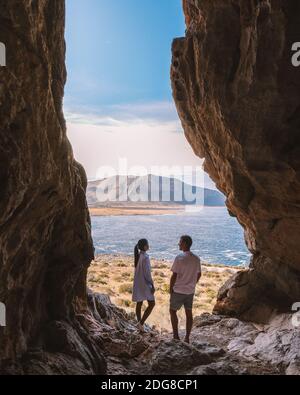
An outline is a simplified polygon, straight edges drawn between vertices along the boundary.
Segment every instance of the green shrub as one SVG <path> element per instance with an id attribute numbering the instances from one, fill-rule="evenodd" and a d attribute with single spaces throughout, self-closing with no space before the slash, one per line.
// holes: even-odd
<path id="1" fill-rule="evenodd" d="M 212 299 L 216 298 L 217 294 L 217 292 L 212 289 L 207 289 L 205 292 L 207 297 L 211 299 Z"/>
<path id="2" fill-rule="evenodd" d="M 122 304 L 124 304 L 122 305 L 128 308 L 130 308 L 132 303 L 130 300 L 123 300 Z"/>
<path id="3" fill-rule="evenodd" d="M 163 292 L 161 293 L 168 294 L 170 292 L 170 288 L 168 282 L 167 284 L 163 284 L 160 288 L 160 290 Z"/>
<path id="4" fill-rule="evenodd" d="M 97 281 L 94 281 L 98 284 L 103 285 L 107 285 L 108 284 L 106 280 L 104 279 L 99 278 Z"/>
<path id="5" fill-rule="evenodd" d="M 117 267 L 122 268 L 127 267 L 127 264 L 123 262 L 119 262 L 117 265 Z"/>

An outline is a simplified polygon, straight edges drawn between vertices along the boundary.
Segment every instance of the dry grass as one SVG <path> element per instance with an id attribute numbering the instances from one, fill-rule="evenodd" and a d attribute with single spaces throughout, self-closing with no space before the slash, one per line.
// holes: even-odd
<path id="1" fill-rule="evenodd" d="M 109 255 L 104 255 L 98 257 L 89 270 L 88 279 L 88 284 L 90 288 L 96 292 L 107 294 L 111 297 L 113 303 L 129 312 L 134 312 L 135 305 L 132 301 L 132 289 L 134 272 L 133 259 L 128 257 Z M 223 267 L 219 265 L 213 266 L 203 265 L 203 276 L 197 288 L 195 296 L 194 310 L 196 315 L 206 312 L 212 312 L 217 296 L 218 290 L 238 269 Z M 169 314 L 169 282 L 171 273 L 170 270 L 173 263 L 170 262 L 152 259 L 152 273 L 156 288 L 156 307 L 148 323 L 162 329 L 170 329 Z M 181 323 L 181 327 L 184 323 L 184 312 L 180 311 Z"/>

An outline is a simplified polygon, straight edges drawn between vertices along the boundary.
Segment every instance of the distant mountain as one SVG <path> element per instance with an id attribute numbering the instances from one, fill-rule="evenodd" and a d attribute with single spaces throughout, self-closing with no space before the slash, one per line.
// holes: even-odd
<path id="1" fill-rule="evenodd" d="M 90 208 L 109 207 L 119 207 L 131 205 L 158 205 L 195 205 L 195 193 L 203 201 L 205 206 L 225 206 L 225 197 L 218 191 L 189 185 L 177 179 L 165 177 L 149 175 L 144 177 L 130 176 L 118 176 L 96 181 L 92 181 L 88 182 L 87 195 L 88 204 Z M 99 201 L 99 191 L 102 191 L 104 196 L 109 198 L 107 202 Z"/>

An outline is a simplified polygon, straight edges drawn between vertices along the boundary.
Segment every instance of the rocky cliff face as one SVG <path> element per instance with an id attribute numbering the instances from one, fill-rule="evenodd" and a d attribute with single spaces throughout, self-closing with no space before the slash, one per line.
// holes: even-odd
<path id="1" fill-rule="evenodd" d="M 258 319 L 257 312 L 266 317 L 270 306 L 290 311 L 292 303 L 300 301 L 300 134 L 300 69 L 291 65 L 292 44 L 300 40 L 300 3 L 296 0 L 183 0 L 187 29 L 185 38 L 176 39 L 173 44 L 172 80 L 174 96 L 186 135 L 196 154 L 205 159 L 205 168 L 227 198 L 227 205 L 231 214 L 236 217 L 244 228 L 246 242 L 253 255 L 250 269 L 237 275 L 220 290 L 216 312 Z"/>
<path id="2" fill-rule="evenodd" d="M 7 317 L 7 328 L 0 328 L 0 363 L 8 360 L 15 361 L 33 350 L 44 348 L 59 353 L 64 343 L 53 345 L 48 343 L 49 333 L 62 333 L 62 337 L 73 339 L 73 345 L 80 343 L 83 357 L 79 367 L 71 363 L 75 350 L 67 349 L 66 358 L 69 362 L 69 370 L 103 371 L 105 367 L 101 355 L 101 349 L 95 345 L 88 335 L 83 336 L 76 316 L 86 310 L 86 270 L 93 257 L 93 247 L 90 232 L 90 222 L 85 200 L 86 177 L 83 168 L 74 160 L 71 147 L 67 139 L 65 123 L 62 111 L 62 102 L 66 74 L 65 67 L 64 18 L 65 12 L 63 0 L 41 0 L 33 2 L 29 0 L 0 0 L 0 39 L 7 47 L 7 67 L 0 67 L 0 261 L 0 301 L 6 305 Z M 63 356 L 57 366 L 57 373 L 63 364 Z"/>

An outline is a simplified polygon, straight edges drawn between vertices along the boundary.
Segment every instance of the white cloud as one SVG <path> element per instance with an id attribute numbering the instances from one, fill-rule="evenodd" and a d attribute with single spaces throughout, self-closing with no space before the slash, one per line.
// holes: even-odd
<path id="1" fill-rule="evenodd" d="M 75 156 L 78 161 L 83 164 L 90 179 L 95 177 L 100 167 L 107 166 L 118 168 L 119 158 L 126 158 L 130 167 L 143 166 L 149 169 L 154 166 L 195 166 L 201 166 L 202 160 L 194 154 L 184 135 L 180 122 L 173 104 L 168 102 L 157 102 L 155 103 L 144 103 L 109 106 L 98 111 L 86 109 L 80 112 L 66 109 L 65 113 L 67 122 L 68 136 L 73 146 Z"/>
<path id="2" fill-rule="evenodd" d="M 175 105 L 171 102 L 165 101 L 167 102 L 156 102 L 144 103 L 142 102 L 126 104 L 103 106 L 100 108 L 85 108 L 81 106 L 79 110 L 75 107 L 71 108 L 67 106 L 65 109 L 65 115 L 68 122 L 73 123 L 96 125 L 117 125 L 118 122 L 141 123 L 146 122 L 150 124 L 165 123 L 171 124 L 174 128 L 174 131 L 182 133 L 182 128 L 176 110 Z"/>

